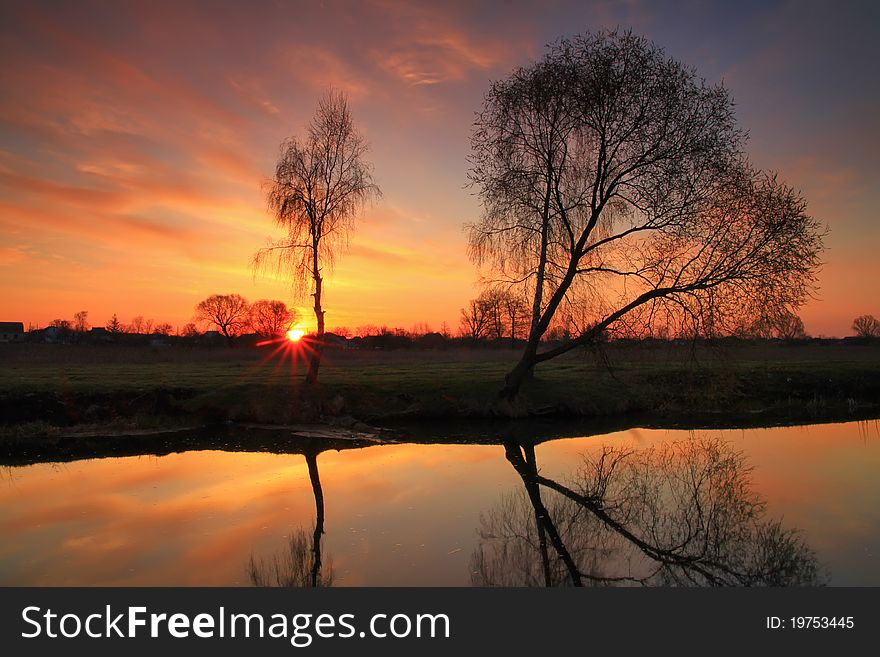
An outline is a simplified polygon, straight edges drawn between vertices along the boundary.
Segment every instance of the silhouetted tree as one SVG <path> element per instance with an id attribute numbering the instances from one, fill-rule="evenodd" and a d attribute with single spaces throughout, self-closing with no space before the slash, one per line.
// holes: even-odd
<path id="1" fill-rule="evenodd" d="M 504 337 L 507 328 L 506 313 L 506 294 L 502 289 L 489 287 L 480 294 L 479 299 L 486 310 L 487 328 L 487 338 L 494 340 L 499 340 Z"/>
<path id="2" fill-rule="evenodd" d="M 377 326 L 370 324 L 367 324 L 356 327 L 355 334 L 360 337 L 366 337 L 379 334 L 379 330 Z"/>
<path id="3" fill-rule="evenodd" d="M 75 331 L 80 332 L 84 332 L 89 330 L 90 326 L 88 322 L 88 311 L 84 310 L 75 313 L 74 318 L 73 327 Z"/>
<path id="4" fill-rule="evenodd" d="M 507 291 L 503 298 L 504 309 L 509 329 L 508 336 L 511 340 L 512 345 L 518 339 L 523 337 L 524 331 L 528 325 L 528 305 L 522 297 L 511 291 Z"/>
<path id="5" fill-rule="evenodd" d="M 863 315 L 858 317 L 853 321 L 852 328 L 855 332 L 857 336 L 865 338 L 875 338 L 880 337 L 880 321 L 871 315 Z"/>
<path id="6" fill-rule="evenodd" d="M 277 300 L 264 300 L 255 301 L 251 306 L 251 324 L 255 332 L 266 337 L 272 337 L 282 335 L 288 331 L 292 325 L 296 323 L 299 314 L 293 309 L 289 309 L 284 302 Z"/>
<path id="7" fill-rule="evenodd" d="M 180 332 L 181 336 L 190 338 L 198 336 L 200 334 L 197 327 L 194 323 L 187 323 Z"/>
<path id="8" fill-rule="evenodd" d="M 487 337 L 490 325 L 490 309 L 484 298 L 478 297 L 469 302 L 467 307 L 460 310 L 460 332 L 461 336 L 471 339 L 475 342 Z"/>
<path id="9" fill-rule="evenodd" d="M 196 307 L 196 321 L 205 323 L 214 327 L 230 341 L 239 334 L 247 327 L 250 320 L 250 309 L 247 300 L 238 294 L 230 294 L 226 295 L 212 295 L 199 303 Z"/>
<path id="10" fill-rule="evenodd" d="M 469 302 L 468 306 L 460 310 L 460 334 L 475 341 L 486 338 L 494 340 L 500 340 L 506 337 L 514 339 L 522 336 L 527 320 L 528 307 L 516 292 L 499 287 L 488 287 L 482 291 L 477 298 Z"/>
<path id="11" fill-rule="evenodd" d="M 287 550 L 280 557 L 276 556 L 270 561 L 258 560 L 251 556 L 248 566 L 248 575 L 254 586 L 301 587 L 328 587 L 332 585 L 334 574 L 330 559 L 324 560 L 322 556 L 322 539 L 325 519 L 324 498 L 317 461 L 319 450 L 309 449 L 304 452 L 315 502 L 316 514 L 315 521 L 310 542 L 304 530 L 299 529 L 290 536 Z"/>
<path id="12" fill-rule="evenodd" d="M 286 236 L 269 244 L 254 255 L 254 266 L 259 269 L 269 262 L 274 262 L 279 270 L 292 274 L 296 288 L 303 291 L 310 282 L 317 325 L 316 339 L 311 348 L 307 381 L 313 384 L 317 379 L 322 353 L 321 338 L 326 330 L 322 300 L 325 269 L 331 267 L 336 256 L 347 244 L 357 216 L 365 204 L 381 194 L 373 179 L 371 166 L 367 160 L 368 144 L 354 125 L 345 95 L 331 90 L 319 100 L 316 113 L 309 125 L 305 139 L 291 137 L 283 142 L 274 177 L 268 189 L 268 206 L 278 226 L 287 232 Z"/>
<path id="13" fill-rule="evenodd" d="M 775 309 L 771 308 L 752 324 L 745 333 L 749 336 L 767 339 L 774 338 L 789 340 L 806 338 L 806 334 L 803 322 L 799 316 L 786 309 Z"/>
<path id="14" fill-rule="evenodd" d="M 70 332 L 72 329 L 72 325 L 69 320 L 61 319 L 54 319 L 50 324 L 50 326 L 59 330 L 59 332 Z"/>
<path id="15" fill-rule="evenodd" d="M 586 454 L 581 470 L 569 484 L 545 477 L 538 470 L 533 447 L 505 443 L 506 456 L 524 482 L 524 492 L 505 496 L 497 507 L 481 517 L 480 542 L 471 559 L 474 584 L 482 585 L 573 586 L 618 584 L 706 586 L 796 586 L 824 584 L 826 573 L 797 531 L 785 528 L 779 521 L 767 517 L 765 501 L 752 490 L 749 468 L 742 455 L 718 439 L 695 437 L 688 440 L 635 451 L 606 446 L 596 454 Z"/>
<path id="16" fill-rule="evenodd" d="M 520 360 L 507 375 L 502 397 L 513 398 L 535 365 L 588 343 L 623 320 L 648 326 L 663 322 L 685 323 L 711 334 L 741 315 L 757 315 L 758 307 L 796 308 L 811 291 L 822 245 L 822 227 L 805 213 L 805 200 L 774 176 L 752 169 L 743 153 L 744 136 L 735 126 L 732 101 L 724 87 L 709 85 L 645 39 L 614 31 L 560 40 L 541 60 L 492 85 L 474 127 L 469 179 L 477 187 L 484 211 L 481 221 L 468 226 L 470 254 L 476 264 L 491 269 L 493 279 L 527 290 L 531 298 L 528 341 Z M 539 354 L 539 344 L 555 320 L 575 310 L 582 330 Z"/>
<path id="17" fill-rule="evenodd" d="M 123 332 L 124 328 L 122 324 L 119 320 L 115 312 L 105 327 L 108 332 L 113 333 L 118 333 Z"/>
<path id="18" fill-rule="evenodd" d="M 172 334 L 173 328 L 170 323 L 161 323 L 156 325 L 153 329 L 153 333 L 159 335 L 168 336 Z"/>
<path id="19" fill-rule="evenodd" d="M 126 332 L 134 334 L 148 334 L 152 332 L 153 325 L 153 321 L 149 319 L 146 319 L 142 316 L 135 316 L 126 328 Z"/>
<path id="20" fill-rule="evenodd" d="M 431 326 L 426 322 L 420 322 L 413 324 L 409 332 L 410 338 L 415 338 L 429 334 L 433 332 Z"/>
<path id="21" fill-rule="evenodd" d="M 802 339 L 806 337 L 805 325 L 799 316 L 791 312 L 781 313 L 777 321 L 777 333 L 780 338 L 788 340 Z"/>
<path id="22" fill-rule="evenodd" d="M 305 529 L 299 527 L 290 534 L 285 550 L 269 559 L 257 558 L 252 555 L 247 566 L 248 578 L 253 586 L 262 587 L 312 588 L 332 586 L 335 574 L 331 563 L 316 562 L 314 556 L 314 542 Z"/>

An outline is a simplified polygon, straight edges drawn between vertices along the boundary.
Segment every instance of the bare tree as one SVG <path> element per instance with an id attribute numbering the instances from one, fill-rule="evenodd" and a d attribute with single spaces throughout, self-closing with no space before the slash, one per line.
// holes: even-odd
<path id="1" fill-rule="evenodd" d="M 71 331 L 72 327 L 70 320 L 60 319 L 54 319 L 50 324 L 50 326 L 58 330 L 59 333 L 67 333 Z"/>
<path id="2" fill-rule="evenodd" d="M 481 514 L 480 543 L 470 561 L 475 585 L 579 586 L 625 584 L 695 586 L 797 586 L 825 584 L 827 573 L 797 530 L 787 528 L 767 514 L 766 503 L 753 489 L 749 466 L 742 455 L 719 439 L 695 436 L 687 440 L 639 450 L 608 447 L 584 455 L 582 470 L 570 481 L 563 483 L 540 474 L 533 447 L 505 443 L 506 456 L 522 479 L 525 490 L 506 497 L 489 513 Z"/>
<path id="3" fill-rule="evenodd" d="M 732 101 L 724 87 L 710 86 L 645 39 L 614 31 L 566 39 L 553 46 L 543 59 L 492 85 L 475 123 L 469 179 L 479 192 L 484 211 L 480 221 L 468 226 L 470 257 L 491 272 L 491 280 L 521 287 L 531 298 L 528 341 L 519 363 L 508 373 L 502 397 L 512 399 L 536 366 L 621 326 L 676 324 L 711 335 L 759 307 L 796 308 L 811 292 L 822 246 L 822 227 L 805 213 L 805 200 L 775 177 L 751 168 L 743 153 L 744 136 L 735 126 Z M 552 324 L 568 314 L 580 328 L 560 344 L 539 353 L 540 342 Z"/>
<path id="4" fill-rule="evenodd" d="M 319 100 L 316 113 L 309 125 L 305 139 L 292 137 L 282 142 L 280 158 L 267 193 L 268 205 L 277 225 L 287 232 L 286 236 L 273 242 L 255 254 L 254 265 L 258 270 L 271 262 L 281 271 L 292 274 L 295 287 L 301 293 L 310 285 L 317 326 L 316 340 L 311 349 L 307 382 L 316 383 L 321 359 L 325 322 L 322 301 L 324 275 L 340 251 L 347 246 L 350 232 L 361 209 L 381 193 L 372 176 L 372 167 L 367 160 L 368 144 L 354 125 L 345 95 L 331 90 Z"/>
<path id="5" fill-rule="evenodd" d="M 182 337 L 193 338 L 198 336 L 199 332 L 198 328 L 194 323 L 190 322 L 185 325 L 180 331 L 179 333 Z"/>
<path id="6" fill-rule="evenodd" d="M 126 332 L 134 334 L 148 334 L 152 332 L 153 324 L 153 320 L 145 319 L 144 316 L 136 316 L 126 328 Z"/>
<path id="7" fill-rule="evenodd" d="M 524 330 L 528 325 L 528 306 L 524 299 L 512 291 L 507 291 L 504 297 L 503 303 L 509 328 L 509 337 L 512 345 L 524 335 Z"/>
<path id="8" fill-rule="evenodd" d="M 460 334 L 464 337 L 469 338 L 475 342 L 486 337 L 488 334 L 490 326 L 489 307 L 482 298 L 479 297 L 470 301 L 467 307 L 460 309 Z"/>
<path id="9" fill-rule="evenodd" d="M 308 587 L 328 587 L 332 585 L 334 574 L 331 559 L 323 560 L 322 538 L 324 533 L 325 513 L 323 488 L 320 479 L 317 458 L 320 453 L 317 449 L 309 449 L 304 452 L 315 502 L 316 514 L 310 545 L 305 532 L 301 528 L 290 537 L 288 549 L 280 558 L 276 556 L 270 561 L 258 560 L 252 555 L 248 565 L 249 578 L 255 586 Z"/>
<path id="10" fill-rule="evenodd" d="M 514 291 L 500 287 L 487 287 L 465 308 L 460 310 L 460 334 L 475 341 L 484 338 L 500 340 L 506 337 L 512 340 L 522 336 L 524 327 L 527 323 L 528 308 L 522 298 Z"/>
<path id="11" fill-rule="evenodd" d="M 84 332 L 89 330 L 90 326 L 88 322 L 88 311 L 84 310 L 75 313 L 73 325 L 75 331 L 80 332 Z"/>
<path id="12" fill-rule="evenodd" d="M 157 324 L 153 329 L 153 333 L 157 335 L 170 336 L 173 331 L 173 326 L 169 323 L 166 322 Z"/>
<path id="13" fill-rule="evenodd" d="M 506 311 L 507 292 L 499 288 L 489 288 L 480 293 L 479 300 L 486 309 L 487 321 L 487 337 L 494 340 L 499 340 L 503 338 L 507 330 Z"/>
<path id="14" fill-rule="evenodd" d="M 265 337 L 273 337 L 282 335 L 289 330 L 292 325 L 296 323 L 299 314 L 293 309 L 289 309 L 284 302 L 277 300 L 263 300 L 255 301 L 251 306 L 251 324 L 255 332 Z"/>
<path id="15" fill-rule="evenodd" d="M 261 558 L 251 555 L 247 567 L 247 573 L 252 585 L 258 587 L 307 588 L 332 587 L 335 575 L 332 563 L 329 559 L 324 563 L 315 559 L 313 539 L 306 530 L 301 527 L 291 532 L 285 549 L 269 558 Z"/>
<path id="16" fill-rule="evenodd" d="M 770 308 L 757 319 L 751 325 L 744 333 L 747 336 L 752 336 L 765 339 L 776 338 L 788 340 L 802 339 L 806 337 L 806 331 L 802 320 L 798 315 L 785 308 L 779 309 Z"/>
<path id="17" fill-rule="evenodd" d="M 858 317 L 853 321 L 852 328 L 856 333 L 857 336 L 865 338 L 875 338 L 880 337 L 880 321 L 871 315 L 863 315 Z"/>
<path id="18" fill-rule="evenodd" d="M 247 327 L 250 320 L 250 309 L 247 300 L 238 294 L 230 294 L 226 295 L 211 295 L 197 305 L 195 318 L 197 322 L 201 322 L 213 326 L 230 341 L 239 334 Z"/>
<path id="19" fill-rule="evenodd" d="M 780 314 L 777 320 L 776 327 L 778 337 L 785 340 L 797 340 L 806 338 L 807 336 L 804 324 L 801 318 L 796 314 L 790 311 L 787 311 Z"/>

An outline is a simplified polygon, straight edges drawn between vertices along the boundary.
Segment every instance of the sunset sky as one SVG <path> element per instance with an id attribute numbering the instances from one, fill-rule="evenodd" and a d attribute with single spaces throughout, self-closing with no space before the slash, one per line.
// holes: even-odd
<path id="1" fill-rule="evenodd" d="M 355 120 L 372 145 L 371 157 L 384 197 L 366 212 L 326 286 L 327 327 L 373 324 L 409 328 L 416 323 L 457 327 L 459 310 L 476 292 L 478 273 L 467 259 L 462 223 L 479 217 L 479 204 L 465 186 L 470 125 L 490 82 L 541 56 L 546 44 L 562 36 L 619 25 L 649 38 L 711 82 L 724 81 L 736 102 L 739 125 L 750 132 L 749 152 L 757 166 L 774 170 L 807 197 L 810 211 L 830 228 L 818 297 L 801 311 L 809 334 L 847 336 L 853 317 L 867 312 L 880 317 L 880 221 L 880 143 L 877 116 L 880 109 L 880 4 L 847 2 L 522 2 L 400 3 L 392 2 L 16 2 L 0 1 L 0 320 L 42 324 L 88 309 L 91 323 L 103 326 L 114 312 L 125 323 L 138 314 L 179 327 L 191 320 L 195 304 L 210 294 L 236 292 L 250 299 L 277 298 L 297 306 L 286 280 L 252 274 L 250 258 L 275 232 L 260 187 L 271 173 L 282 138 L 302 132 L 321 93 L 331 85 L 348 93 Z"/>

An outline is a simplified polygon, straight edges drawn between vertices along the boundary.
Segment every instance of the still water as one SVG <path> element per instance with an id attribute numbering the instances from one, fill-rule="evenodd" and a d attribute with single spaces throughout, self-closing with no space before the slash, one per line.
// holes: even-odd
<path id="1" fill-rule="evenodd" d="M 694 583 L 762 581 L 768 567 L 783 574 L 780 582 L 880 586 L 880 430 L 877 421 L 761 429 L 689 431 L 635 429 L 598 436 L 549 440 L 531 449 L 512 445 L 394 444 L 312 453 L 312 477 L 304 454 L 195 451 L 168 455 L 99 459 L 3 468 L 0 478 L 0 585 L 251 585 L 255 580 L 271 584 L 292 559 L 303 559 L 300 581 L 308 583 L 310 570 L 335 586 L 391 585 L 568 584 L 574 576 L 583 583 Z M 316 545 L 314 530 L 323 505 L 323 533 Z M 314 547 L 321 553 L 320 568 L 315 568 Z"/>

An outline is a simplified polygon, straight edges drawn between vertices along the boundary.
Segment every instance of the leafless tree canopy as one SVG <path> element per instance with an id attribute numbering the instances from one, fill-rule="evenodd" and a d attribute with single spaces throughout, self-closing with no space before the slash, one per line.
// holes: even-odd
<path id="1" fill-rule="evenodd" d="M 767 517 L 765 503 L 752 489 L 749 467 L 742 456 L 720 440 L 696 436 L 684 441 L 636 451 L 610 447 L 585 456 L 582 468 L 569 484 L 542 477 L 528 448 L 507 445 L 507 456 L 523 479 L 525 490 L 504 497 L 494 509 L 481 516 L 480 543 L 470 560 L 475 585 L 563 586 L 633 584 L 643 585 L 738 586 L 754 585 L 795 586 L 823 584 L 827 575 L 797 531 L 785 528 L 779 521 Z"/>
<path id="2" fill-rule="evenodd" d="M 195 321 L 214 327 L 229 340 L 238 335 L 250 324 L 250 308 L 247 300 L 238 294 L 230 294 L 228 295 L 212 295 L 199 303 L 196 307 Z"/>
<path id="3" fill-rule="evenodd" d="M 324 311 L 321 305 L 323 278 L 341 249 L 347 246 L 350 232 L 362 207 L 381 193 L 373 179 L 372 168 L 367 159 L 368 144 L 354 125 L 345 95 L 331 90 L 319 100 L 316 113 L 309 125 L 304 139 L 292 137 L 283 141 L 274 176 L 267 189 L 268 207 L 278 227 L 285 231 L 285 236 L 272 242 L 254 255 L 254 265 L 258 270 L 273 264 L 279 272 L 290 276 L 295 290 L 301 294 L 311 287 L 317 324 L 318 346 L 314 349 L 308 379 L 315 381 L 320 360 L 320 337 L 324 332 Z"/>
<path id="4" fill-rule="evenodd" d="M 527 304 L 517 290 L 512 290 L 501 287 L 491 287 L 484 290 L 464 308 L 460 312 L 460 334 L 475 341 L 485 338 L 496 340 L 507 338 L 513 340 L 523 338 L 527 327 L 528 315 Z"/>
<path id="5" fill-rule="evenodd" d="M 865 338 L 875 338 L 880 337 L 880 321 L 871 315 L 863 315 L 856 318 L 853 322 L 852 327 L 857 336 Z"/>
<path id="6" fill-rule="evenodd" d="M 752 337 L 768 339 L 776 338 L 786 340 L 794 340 L 806 338 L 805 327 L 800 317 L 786 308 L 776 309 L 768 308 L 758 319 L 751 322 L 748 326 L 744 326 L 741 330 L 734 331 L 739 337 Z"/>
<path id="7" fill-rule="evenodd" d="M 529 343 L 520 364 L 508 376 L 507 394 L 513 395 L 534 364 L 557 356 L 607 330 L 643 331 L 659 325 L 689 326 L 709 335 L 724 331 L 743 316 L 757 317 L 764 308 L 796 308 L 811 292 L 822 246 L 822 227 L 806 213 L 806 202 L 773 174 L 754 170 L 743 153 L 745 137 L 735 126 L 732 101 L 724 87 L 709 85 L 647 41 L 627 33 L 607 32 L 559 41 L 542 60 L 492 85 L 474 125 L 470 176 L 485 209 L 481 220 L 468 226 L 470 256 L 495 281 L 525 288 L 531 300 Z M 573 337 L 562 345 L 538 354 L 538 344 L 552 323 L 563 319 Z"/>
<path id="8" fill-rule="evenodd" d="M 83 310 L 78 312 L 74 316 L 74 321 L 73 325 L 75 330 L 78 332 L 84 332 L 90 329 L 90 325 L 88 319 L 88 311 Z"/>
<path id="9" fill-rule="evenodd" d="M 322 543 L 325 517 L 323 488 L 320 479 L 317 458 L 320 452 L 316 450 L 309 450 L 304 454 L 306 461 L 315 501 L 316 513 L 311 539 L 307 538 L 305 531 L 299 529 L 290 537 L 287 551 L 269 560 L 257 559 L 252 555 L 248 565 L 248 573 L 253 586 L 304 587 L 328 587 L 332 585 L 334 574 L 331 558 L 322 559 L 323 551 Z"/>
<path id="10" fill-rule="evenodd" d="M 254 587 L 312 588 L 332 586 L 335 577 L 331 559 L 328 558 L 324 564 L 316 560 L 311 536 L 303 528 L 298 528 L 289 536 L 286 549 L 269 558 L 250 557 L 247 567 L 248 578 Z"/>
<path id="11" fill-rule="evenodd" d="M 131 323 L 124 328 L 127 333 L 138 334 L 150 334 L 153 329 L 153 320 L 145 318 L 144 316 L 137 316 L 132 319 Z"/>
<path id="12" fill-rule="evenodd" d="M 266 337 L 273 337 L 284 334 L 298 319 L 297 312 L 293 309 L 289 309 L 284 302 L 277 300 L 270 300 L 262 299 L 253 303 L 250 308 L 251 315 L 250 320 L 253 330 L 260 335 Z"/>
<path id="13" fill-rule="evenodd" d="M 172 324 L 165 322 L 154 325 L 153 331 L 155 335 L 159 335 L 170 336 L 174 330 Z"/>

